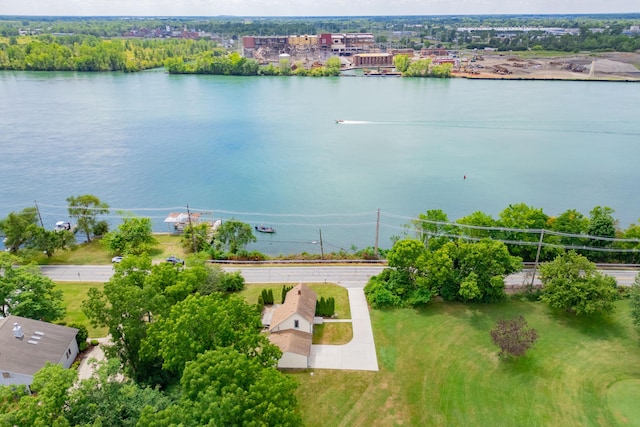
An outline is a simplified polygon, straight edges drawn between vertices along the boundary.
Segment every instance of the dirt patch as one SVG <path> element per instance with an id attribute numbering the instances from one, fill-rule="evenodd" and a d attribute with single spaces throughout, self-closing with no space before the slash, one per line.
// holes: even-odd
<path id="1" fill-rule="evenodd" d="M 454 75 L 469 78 L 502 79 L 540 79 L 563 80 L 609 80 L 640 81 L 640 53 L 610 53 L 594 55 L 590 54 L 582 54 L 552 57 L 522 57 L 506 54 L 488 53 L 490 54 L 475 54 L 471 56 L 463 56 L 460 61 L 460 66 L 455 70 Z"/>

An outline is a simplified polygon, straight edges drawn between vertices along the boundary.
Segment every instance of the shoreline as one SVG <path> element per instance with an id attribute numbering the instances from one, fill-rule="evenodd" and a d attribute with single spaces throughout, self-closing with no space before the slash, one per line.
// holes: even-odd
<path id="1" fill-rule="evenodd" d="M 610 82 L 633 83 L 640 83 L 640 78 L 624 78 L 620 77 L 612 78 L 599 78 L 601 77 L 594 78 L 564 77 L 542 76 L 513 76 L 491 75 L 478 75 L 472 74 L 454 73 L 450 78 L 456 78 L 474 80 L 504 80 L 539 81 L 568 81 L 591 82 Z"/>

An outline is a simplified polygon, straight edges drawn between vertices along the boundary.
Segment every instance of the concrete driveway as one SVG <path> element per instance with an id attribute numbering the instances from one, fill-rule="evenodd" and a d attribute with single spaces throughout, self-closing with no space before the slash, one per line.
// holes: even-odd
<path id="1" fill-rule="evenodd" d="M 342 345 L 312 345 L 309 360 L 310 368 L 373 371 L 379 371 L 373 333 L 367 304 L 363 289 L 364 284 L 352 286 L 347 288 L 352 318 L 353 338 L 349 343 Z"/>

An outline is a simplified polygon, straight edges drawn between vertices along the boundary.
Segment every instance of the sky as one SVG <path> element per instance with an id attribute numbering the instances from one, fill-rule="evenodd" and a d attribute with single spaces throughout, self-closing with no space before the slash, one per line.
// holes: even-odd
<path id="1" fill-rule="evenodd" d="M 278 0 L 0 0 L 0 15 L 80 16 L 215 16 L 224 15 L 247 16 L 338 16 L 413 15 L 540 14 L 565 14 L 626 13 L 640 12 L 640 0 L 509 0 L 503 1 L 487 0 Z"/>

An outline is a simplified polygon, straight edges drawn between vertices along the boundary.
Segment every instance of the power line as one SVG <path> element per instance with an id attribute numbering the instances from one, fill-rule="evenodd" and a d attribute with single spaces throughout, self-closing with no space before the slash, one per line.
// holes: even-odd
<path id="1" fill-rule="evenodd" d="M 597 236 L 582 234 L 575 234 L 567 233 L 544 229 L 523 229 L 494 226 L 482 226 L 470 225 L 452 222 L 443 222 L 418 218 L 406 217 L 390 214 L 388 215 L 392 217 L 408 219 L 415 223 L 417 222 L 446 227 L 451 227 L 464 228 L 488 231 L 500 231 L 514 233 L 539 234 L 543 232 L 550 235 L 555 235 L 563 237 L 568 237 L 603 241 L 640 243 L 640 239 L 636 238 L 632 239 L 617 238 L 613 238 L 601 236 Z M 423 231 L 416 228 L 412 230 L 423 232 Z"/>

